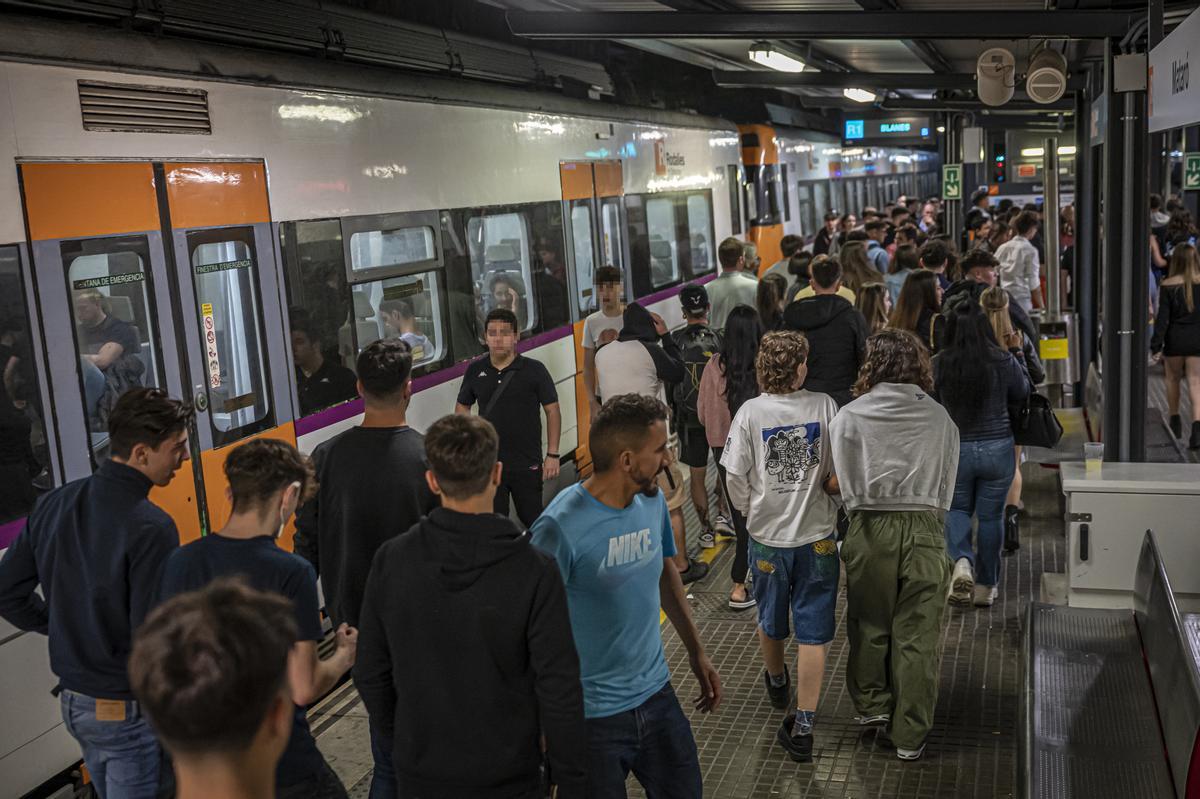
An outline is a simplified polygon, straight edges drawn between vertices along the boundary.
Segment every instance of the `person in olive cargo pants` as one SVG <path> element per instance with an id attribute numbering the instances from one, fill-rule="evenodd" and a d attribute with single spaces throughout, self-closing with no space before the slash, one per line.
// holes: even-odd
<path id="1" fill-rule="evenodd" d="M 847 575 L 848 688 L 863 725 L 884 725 L 901 760 L 919 760 L 932 725 L 938 687 L 938 646 L 951 567 L 943 532 L 943 516 L 951 505 L 957 468 L 959 433 L 946 411 L 930 396 L 932 373 L 928 352 L 912 333 L 888 328 L 869 339 L 866 360 L 854 389 L 855 399 L 840 411 L 829 426 L 834 462 L 838 464 L 838 486 L 851 522 L 841 550 Z"/>

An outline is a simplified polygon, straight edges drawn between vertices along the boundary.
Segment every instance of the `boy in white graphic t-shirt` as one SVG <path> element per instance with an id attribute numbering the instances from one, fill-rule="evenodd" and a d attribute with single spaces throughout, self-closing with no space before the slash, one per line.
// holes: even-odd
<path id="1" fill-rule="evenodd" d="M 836 505 L 826 488 L 834 472 L 827 428 L 839 408 L 831 396 L 802 389 L 807 373 L 808 343 L 800 332 L 771 332 L 763 338 L 756 360 L 757 378 L 762 394 L 744 403 L 733 420 L 721 462 L 726 469 L 728 490 L 732 504 L 746 515 L 751 539 L 750 560 L 759 615 L 759 640 L 765 664 L 764 680 L 772 705 L 784 710 L 791 692 L 785 658 L 785 642 L 789 633 L 789 613 L 798 645 L 795 711 L 787 716 L 776 737 L 795 762 L 811 762 L 813 717 L 819 698 L 827 647 L 834 633 L 839 564 L 835 539 Z"/>

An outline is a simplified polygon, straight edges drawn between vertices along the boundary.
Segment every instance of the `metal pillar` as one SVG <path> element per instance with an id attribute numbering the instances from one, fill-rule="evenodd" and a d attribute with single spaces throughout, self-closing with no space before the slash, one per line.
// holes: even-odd
<path id="1" fill-rule="evenodd" d="M 1106 147 L 1105 195 L 1103 212 L 1105 259 L 1104 271 L 1103 372 L 1105 459 L 1110 461 L 1137 462 L 1145 458 L 1146 360 L 1146 329 L 1148 314 L 1148 177 L 1144 169 L 1147 135 L 1145 92 L 1113 93 L 1111 77 L 1106 82 L 1109 105 Z M 1111 44 L 1105 58 L 1106 71 L 1111 75 Z"/>
<path id="2" fill-rule="evenodd" d="M 1195 152 L 1200 151 L 1200 126 L 1190 126 L 1184 129 L 1184 152 Z M 1181 195 L 1187 208 L 1191 211 L 1193 217 L 1200 215 L 1200 191 L 1182 191 Z"/>
<path id="3" fill-rule="evenodd" d="M 1057 152 L 1058 142 L 1057 137 L 1045 137 L 1044 142 L 1043 167 L 1044 193 L 1042 234 L 1046 244 L 1045 249 L 1046 305 L 1047 315 L 1057 315 L 1062 311 L 1060 269 L 1060 256 L 1059 237 L 1060 223 L 1059 160 Z"/>
<path id="4" fill-rule="evenodd" d="M 945 148 L 943 163 L 953 164 L 962 162 L 961 153 L 963 116 L 958 114 L 949 114 L 946 119 Z M 964 211 L 963 206 L 965 200 L 950 200 L 945 202 L 945 208 L 944 212 L 946 229 L 951 244 L 961 251 L 962 249 Z M 965 197 L 965 182 L 963 192 Z"/>
<path id="5" fill-rule="evenodd" d="M 1091 121 L 1093 80 L 1089 80 L 1089 87 L 1076 94 L 1076 126 L 1075 211 L 1075 236 L 1074 267 L 1071 284 L 1079 334 L 1076 344 L 1081 375 L 1086 376 L 1088 368 L 1095 358 L 1097 306 L 1096 285 L 1096 243 L 1098 239 L 1097 208 L 1097 162 L 1099 149 L 1091 146 Z M 1083 398 L 1082 385 L 1076 385 L 1076 398 Z"/>

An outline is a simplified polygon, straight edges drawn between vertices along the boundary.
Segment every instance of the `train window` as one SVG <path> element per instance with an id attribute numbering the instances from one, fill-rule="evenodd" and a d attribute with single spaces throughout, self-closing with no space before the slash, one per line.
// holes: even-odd
<path id="1" fill-rule="evenodd" d="M 217 447 L 229 444 L 273 424 L 263 352 L 260 300 L 257 289 L 257 265 L 252 228 L 194 231 L 187 236 L 201 332 L 209 401 L 209 414 Z"/>
<path id="2" fill-rule="evenodd" d="M 342 229 L 340 221 L 334 219 L 284 223 L 281 229 L 282 250 L 285 269 L 290 321 L 302 325 L 311 337 L 323 359 L 353 369 L 356 353 L 350 321 L 351 299 L 345 271 Z"/>
<path id="3" fill-rule="evenodd" d="M 797 196 L 799 208 L 799 220 L 801 228 L 801 235 L 813 235 L 817 228 L 816 213 L 811 197 L 811 191 L 809 186 L 797 185 Z"/>
<path id="4" fill-rule="evenodd" d="M 45 431 L 45 415 L 33 353 L 34 340 L 27 310 L 18 249 L 14 246 L 0 247 L 0 410 L 0 525 L 26 516 L 36 500 L 39 490 L 50 487 L 49 455 Z"/>
<path id="5" fill-rule="evenodd" d="M 782 202 L 784 221 L 790 221 L 791 217 L 788 176 L 788 165 L 784 163 L 780 165 L 780 186 L 782 197 Z"/>
<path id="6" fill-rule="evenodd" d="M 353 305 L 356 323 L 357 352 L 361 352 L 367 345 L 382 338 L 398 338 L 410 344 L 414 367 L 438 361 L 445 356 L 444 329 L 437 272 L 431 272 L 355 285 L 353 289 Z"/>
<path id="7" fill-rule="evenodd" d="M 676 237 L 674 206 L 673 199 L 663 197 L 648 200 L 645 207 L 646 221 L 649 239 L 650 271 L 652 287 L 659 288 L 680 280 L 680 268 Z"/>
<path id="8" fill-rule="evenodd" d="M 441 236 L 447 280 L 451 350 L 455 361 L 471 357 L 481 351 L 482 320 L 491 309 L 505 306 L 516 313 L 523 335 L 529 335 L 571 323 L 571 309 L 563 246 L 563 203 L 557 202 L 461 209 L 442 212 Z"/>
<path id="9" fill-rule="evenodd" d="M 726 179 L 728 188 L 731 220 L 731 234 L 737 235 L 742 233 L 741 184 L 742 186 L 741 169 L 740 165 L 727 165 L 726 170 Z"/>
<path id="10" fill-rule="evenodd" d="M 715 270 L 715 258 L 713 252 L 713 235 L 711 196 L 706 193 L 688 195 L 686 202 L 692 277 Z"/>
<path id="11" fill-rule="evenodd" d="M 594 247 L 593 236 L 592 199 L 570 201 L 570 208 L 573 261 L 578 293 L 578 305 L 581 316 L 589 313 L 593 304 Z"/>
<path id="12" fill-rule="evenodd" d="M 621 267 L 624 261 L 623 250 L 623 233 L 621 221 L 621 201 L 616 198 L 606 198 L 601 201 L 601 251 L 603 264 Z"/>
<path id="13" fill-rule="evenodd" d="M 109 415 L 118 398 L 127 390 L 138 387 L 160 385 L 157 370 L 157 337 L 153 329 L 148 275 L 149 249 L 144 235 L 62 242 L 61 251 L 72 295 L 72 311 L 81 381 L 80 390 L 91 438 L 90 445 L 94 464 L 102 460 L 108 449 L 107 423 Z"/>
<path id="14" fill-rule="evenodd" d="M 813 236 L 824 223 L 824 214 L 834 210 L 830 202 L 828 182 L 822 181 L 817 181 L 812 184 L 814 210 L 813 225 L 804 231 L 806 236 Z"/>
<path id="15" fill-rule="evenodd" d="M 428 226 L 416 226 L 384 230 L 374 230 L 355 232 L 350 237 L 350 257 L 351 279 L 355 281 L 370 274 L 396 267 L 403 267 L 437 260 L 434 229 Z"/>

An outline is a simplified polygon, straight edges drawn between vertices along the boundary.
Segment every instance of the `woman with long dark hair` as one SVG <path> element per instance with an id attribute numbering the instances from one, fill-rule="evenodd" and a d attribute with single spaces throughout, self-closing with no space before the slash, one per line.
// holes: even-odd
<path id="1" fill-rule="evenodd" d="M 783 276 L 776 273 L 767 273 L 759 280 L 756 297 L 756 306 L 764 331 L 768 332 L 781 329 L 787 284 L 786 280 Z"/>
<path id="2" fill-rule="evenodd" d="M 843 273 L 843 284 L 856 295 L 864 284 L 879 281 L 880 273 L 871 263 L 868 257 L 866 246 L 862 241 L 849 241 L 842 247 L 838 257 Z"/>
<path id="3" fill-rule="evenodd" d="M 857 295 L 855 304 L 866 320 L 870 334 L 873 335 L 887 326 L 890 312 L 892 308 L 888 287 L 885 283 L 876 282 L 863 285 Z"/>
<path id="4" fill-rule="evenodd" d="M 955 563 L 951 584 L 950 601 L 955 604 L 973 603 L 978 607 L 991 606 L 996 598 L 1004 531 L 1004 510 L 1015 467 L 1014 441 L 1008 414 L 1008 405 L 1025 401 L 1031 388 L 1025 369 L 1011 351 L 996 341 L 989 319 L 977 302 L 962 302 L 948 308 L 943 345 L 934 362 L 935 392 L 960 430 L 960 451 L 953 501 L 946 520 L 947 551 Z M 972 516 L 978 516 L 977 546 L 973 551 L 971 541 Z"/>
<path id="5" fill-rule="evenodd" d="M 1177 439 L 1182 437 L 1182 423 L 1179 411 L 1181 382 L 1186 379 L 1191 400 L 1193 420 L 1190 427 L 1189 448 L 1200 448 L 1200 297 L 1200 257 L 1195 246 L 1185 243 L 1176 244 L 1170 258 L 1168 275 L 1162 282 L 1151 345 L 1151 350 L 1157 360 L 1165 360 L 1166 384 L 1170 429 Z"/>
<path id="6" fill-rule="evenodd" d="M 915 334 L 930 352 L 936 351 L 941 331 L 940 312 L 941 308 L 942 290 L 936 273 L 921 268 L 909 275 L 901 288 L 898 298 L 889 318 L 888 328 L 906 330 Z"/>
<path id="7" fill-rule="evenodd" d="M 756 309 L 740 304 L 729 313 L 724 330 L 721 352 L 711 358 L 703 371 L 697 399 L 697 411 L 718 468 L 720 485 L 730 511 L 737 540 L 731 571 L 732 588 L 728 605 L 736 611 L 752 607 L 757 603 L 745 586 L 748 569 L 749 535 L 745 517 L 729 502 L 726 486 L 726 473 L 720 462 L 733 417 L 744 403 L 759 394 L 755 365 L 759 344 L 765 332 Z"/>

